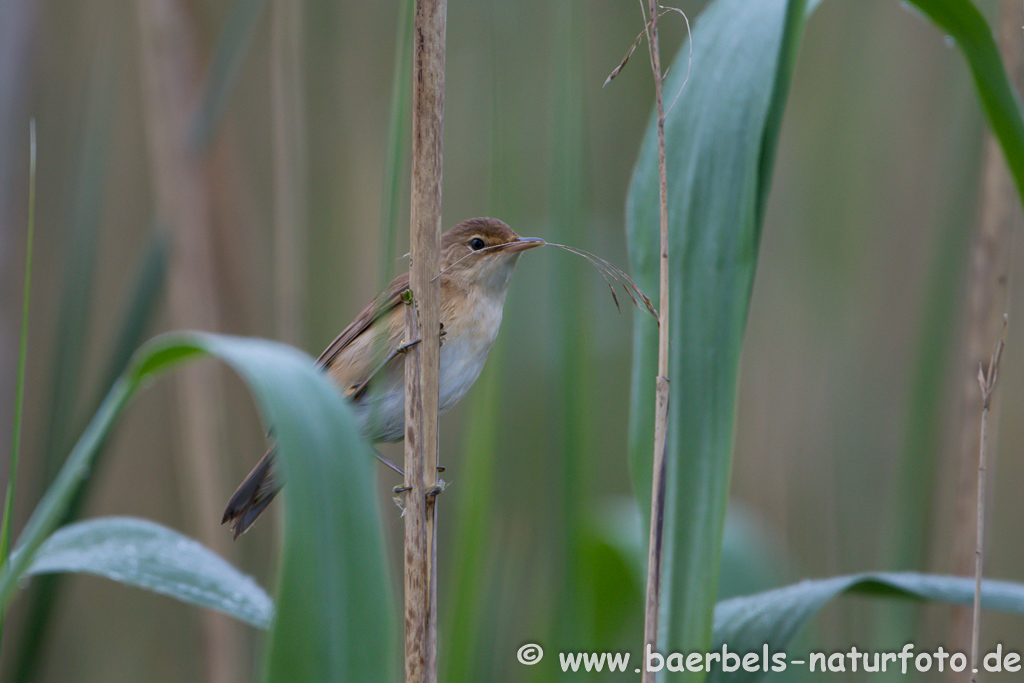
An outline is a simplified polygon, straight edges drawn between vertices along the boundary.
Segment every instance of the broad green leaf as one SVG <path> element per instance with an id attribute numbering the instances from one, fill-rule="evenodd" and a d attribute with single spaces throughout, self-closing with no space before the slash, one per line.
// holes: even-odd
<path id="1" fill-rule="evenodd" d="M 774 529 L 765 525 L 763 521 L 743 506 L 731 501 L 724 524 L 722 560 L 717 593 L 720 600 L 761 591 L 780 583 L 785 573 L 785 561 L 780 550 L 783 545 Z M 596 518 L 591 525 L 596 539 L 616 552 L 630 571 L 642 591 L 645 575 L 647 529 L 641 530 L 642 521 L 634 498 L 616 497 L 602 501 Z"/>
<path id="2" fill-rule="evenodd" d="M 766 592 L 722 601 L 716 606 L 714 621 L 714 640 L 711 650 L 721 653 L 724 644 L 735 653 L 760 652 L 766 644 L 770 653 L 784 652 L 796 632 L 831 600 L 843 593 L 855 593 L 868 595 L 969 604 L 973 601 L 974 579 L 914 573 L 865 573 L 804 582 Z M 987 580 L 983 582 L 981 605 L 987 608 L 1024 614 L 1024 584 Z M 753 682 L 763 680 L 767 674 L 762 671 L 754 672 L 740 671 L 727 673 L 716 667 L 708 677 L 707 681 Z"/>
<path id="3" fill-rule="evenodd" d="M 711 4 L 695 25 L 692 68 L 687 67 L 688 48 L 681 49 L 665 87 L 670 103 L 687 71 L 691 78 L 666 123 L 672 247 L 673 296 L 671 308 L 673 354 L 667 514 L 663 584 L 673 587 L 663 601 L 662 635 L 673 645 L 699 648 L 717 566 L 718 550 L 731 455 L 736 371 L 779 124 L 804 17 L 818 4 L 771 0 L 752 2 L 720 0 Z M 1018 99 L 1009 85 L 992 34 L 975 6 L 967 0 L 912 0 L 956 42 L 967 59 L 989 122 L 1003 149 L 1022 196 L 1024 192 L 1024 132 Z M 655 292 L 657 279 L 657 175 L 654 125 L 648 130 L 628 198 L 627 219 L 634 270 L 641 287 Z M 645 514 L 649 507 L 651 434 L 656 333 L 640 324 L 636 327 L 631 436 L 631 464 L 637 495 Z"/>
<path id="4" fill-rule="evenodd" d="M 193 332 L 163 335 L 144 346 L 112 388 L 22 532 L 15 556 L 0 569 L 0 609 L 9 603 L 17 583 L 59 521 L 113 423 L 135 391 L 154 376 L 180 362 L 201 355 L 212 355 L 230 365 L 245 381 L 276 438 L 286 488 L 284 550 L 275 621 L 269 644 L 268 680 L 311 681 L 336 680 L 390 680 L 393 608 L 370 469 L 372 458 L 369 448 L 358 436 L 348 409 L 333 383 L 314 367 L 313 359 L 293 348 L 274 342 Z"/>
<path id="5" fill-rule="evenodd" d="M 670 650 L 701 651 L 709 646 L 732 454 L 737 373 L 776 141 L 806 8 L 801 0 L 716 0 L 694 23 L 692 65 L 688 65 L 690 47 L 684 44 L 672 64 L 664 88 L 667 113 L 666 132 L 670 232 L 671 302 L 670 410 L 659 646 Z M 627 227 L 632 268 L 639 286 L 650 294 L 658 291 L 659 213 L 656 129 L 651 123 L 642 145 L 627 199 Z M 654 379 L 656 374 L 657 328 L 639 315 L 635 326 L 630 452 L 631 470 L 637 499 L 645 517 L 649 515 L 652 450 Z"/>
<path id="6" fill-rule="evenodd" d="M 114 517 L 78 522 L 58 529 L 39 548 L 25 575 L 67 572 L 92 574 L 173 597 L 184 602 L 220 611 L 260 628 L 269 628 L 273 614 L 273 607 L 269 596 L 253 581 L 203 545 L 166 527 L 144 519 Z"/>

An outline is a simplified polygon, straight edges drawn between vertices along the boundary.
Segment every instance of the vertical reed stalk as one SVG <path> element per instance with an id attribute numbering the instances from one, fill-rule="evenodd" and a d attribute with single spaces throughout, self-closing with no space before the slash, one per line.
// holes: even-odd
<path id="1" fill-rule="evenodd" d="M 275 314 L 278 338 L 292 344 L 300 344 L 304 336 L 303 304 L 306 290 L 305 264 L 307 252 L 308 232 L 306 221 L 306 155 L 303 120 L 303 76 L 301 56 L 303 4 L 297 0 L 274 0 L 272 7 L 271 80 L 273 116 L 274 216 L 274 280 Z"/>
<path id="2" fill-rule="evenodd" d="M 669 274 L 669 255 L 667 201 L 667 180 L 664 126 L 665 118 L 663 100 L 658 31 L 658 3 L 654 0 L 648 0 L 649 22 L 646 26 L 649 53 L 655 84 L 659 161 L 660 237 L 659 336 L 658 375 L 656 379 L 655 424 L 650 526 L 644 626 L 645 649 L 642 655 L 646 660 L 647 648 L 657 650 L 662 548 L 664 520 L 667 429 L 669 402 Z M 654 680 L 654 675 L 643 666 L 642 681 L 648 683 Z"/>
<path id="3" fill-rule="evenodd" d="M 406 497 L 405 530 L 405 665 L 406 683 L 431 683 L 436 680 L 436 565 L 435 496 L 427 497 L 428 483 L 431 489 L 437 484 L 438 446 L 438 380 L 440 337 L 440 281 L 434 279 L 440 268 L 445 43 L 446 27 L 446 0 L 419 0 L 416 4 L 413 53 L 412 170 L 410 205 L 410 287 L 412 295 L 406 318 L 407 340 L 419 340 L 406 357 L 405 440 Z"/>

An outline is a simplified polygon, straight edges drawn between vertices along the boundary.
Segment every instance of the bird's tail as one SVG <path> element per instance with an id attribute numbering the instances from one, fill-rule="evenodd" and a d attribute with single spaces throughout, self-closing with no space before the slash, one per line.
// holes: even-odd
<path id="1" fill-rule="evenodd" d="M 222 524 L 232 521 L 232 528 L 235 540 L 250 527 L 282 487 L 275 480 L 272 469 L 276 449 L 272 446 L 241 483 L 228 502 L 223 516 Z"/>

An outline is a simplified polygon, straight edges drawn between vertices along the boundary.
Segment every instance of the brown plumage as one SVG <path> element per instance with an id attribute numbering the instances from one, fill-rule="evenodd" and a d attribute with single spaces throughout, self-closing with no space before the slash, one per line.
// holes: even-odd
<path id="1" fill-rule="evenodd" d="M 474 218 L 460 223 L 443 234 L 441 248 L 442 270 L 440 275 L 442 336 L 439 405 L 442 415 L 462 398 L 477 378 L 497 334 L 511 276 L 521 251 L 545 244 L 540 238 L 520 238 L 508 225 L 494 218 Z M 409 273 L 397 277 L 327 347 L 317 361 L 340 386 L 352 405 L 363 436 L 373 443 L 402 440 L 404 430 L 404 355 L 399 352 L 404 343 L 405 323 L 402 295 L 409 287 Z M 246 531 L 282 487 L 273 476 L 274 447 L 270 448 L 233 494 L 225 510 L 222 523 L 231 521 L 235 538 Z"/>

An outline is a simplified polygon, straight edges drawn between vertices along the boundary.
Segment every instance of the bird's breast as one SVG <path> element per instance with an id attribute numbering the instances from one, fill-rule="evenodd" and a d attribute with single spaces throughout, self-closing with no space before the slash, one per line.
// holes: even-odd
<path id="1" fill-rule="evenodd" d="M 443 414 L 456 404 L 469 390 L 480 374 L 496 338 L 501 323 L 503 302 L 495 297 L 481 297 L 462 308 L 460 316 L 458 309 L 446 311 L 445 332 L 440 350 L 439 409 Z"/>

